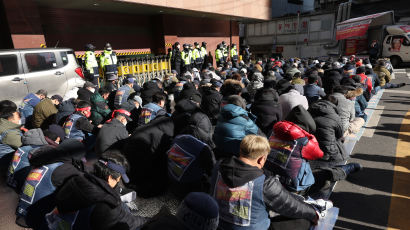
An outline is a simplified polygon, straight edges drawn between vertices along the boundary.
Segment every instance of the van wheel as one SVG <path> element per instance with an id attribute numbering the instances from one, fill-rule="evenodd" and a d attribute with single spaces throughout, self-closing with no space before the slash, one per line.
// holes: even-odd
<path id="1" fill-rule="evenodd" d="M 401 58 L 397 56 L 392 56 L 391 58 L 390 56 L 390 61 L 394 68 L 398 68 L 401 62 Z"/>

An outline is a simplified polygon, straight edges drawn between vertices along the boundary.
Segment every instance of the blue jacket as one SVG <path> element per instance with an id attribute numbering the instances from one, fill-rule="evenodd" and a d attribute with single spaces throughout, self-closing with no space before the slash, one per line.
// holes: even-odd
<path id="1" fill-rule="evenodd" d="M 163 108 L 158 105 L 154 103 L 149 103 L 145 105 L 144 105 L 141 112 L 138 123 L 141 125 L 147 124 L 158 116 L 162 116 L 166 114 L 166 112 Z"/>
<path id="2" fill-rule="evenodd" d="M 226 104 L 221 110 L 215 130 L 213 138 L 219 153 L 220 152 L 227 154 L 234 155 L 238 156 L 240 143 L 245 136 L 251 134 L 258 134 L 258 128 L 254 121 L 257 118 L 252 114 L 248 113 L 247 111 L 240 107 L 232 104 Z"/>

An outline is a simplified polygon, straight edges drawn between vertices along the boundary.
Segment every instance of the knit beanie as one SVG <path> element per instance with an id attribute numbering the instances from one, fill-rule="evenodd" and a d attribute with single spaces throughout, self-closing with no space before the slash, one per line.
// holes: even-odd
<path id="1" fill-rule="evenodd" d="M 219 208 L 217 203 L 214 198 L 209 195 L 205 193 L 199 192 L 193 192 L 188 194 L 179 207 L 177 211 L 176 216 L 179 220 L 183 222 L 186 227 L 191 230 L 216 230 L 218 226 L 219 220 Z"/>

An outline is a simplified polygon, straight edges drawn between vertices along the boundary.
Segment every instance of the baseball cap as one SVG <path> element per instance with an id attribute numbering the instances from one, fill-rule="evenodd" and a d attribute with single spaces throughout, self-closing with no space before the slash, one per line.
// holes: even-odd
<path id="1" fill-rule="evenodd" d="M 98 162 L 106 166 L 106 167 L 111 169 L 121 174 L 122 179 L 124 182 L 125 183 L 129 183 L 129 179 L 126 173 L 126 171 L 124 167 L 111 161 L 108 161 L 103 159 L 99 159 Z"/>
<path id="2" fill-rule="evenodd" d="M 86 81 L 83 86 L 83 88 L 85 88 L 92 87 L 93 88 L 97 86 L 92 83 L 93 82 Z"/>

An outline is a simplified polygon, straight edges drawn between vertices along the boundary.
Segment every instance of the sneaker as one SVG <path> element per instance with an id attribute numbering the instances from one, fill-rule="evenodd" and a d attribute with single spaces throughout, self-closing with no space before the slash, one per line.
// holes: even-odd
<path id="1" fill-rule="evenodd" d="M 406 85 L 406 83 L 400 83 L 398 86 L 398 88 L 402 87 Z"/>
<path id="2" fill-rule="evenodd" d="M 362 170 L 363 168 L 361 164 L 357 163 L 349 163 L 345 165 L 341 165 L 337 167 L 339 167 L 345 172 L 346 176 L 352 173 L 354 173 Z"/>

